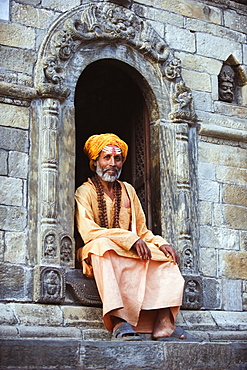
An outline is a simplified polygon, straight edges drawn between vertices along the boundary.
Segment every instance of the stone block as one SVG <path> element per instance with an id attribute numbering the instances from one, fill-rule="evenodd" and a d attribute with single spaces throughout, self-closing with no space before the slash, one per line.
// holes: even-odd
<path id="1" fill-rule="evenodd" d="M 213 227 L 208 225 L 204 225 L 200 227 L 200 245 L 205 248 L 220 248 L 222 245 L 222 229 L 219 227 Z"/>
<path id="2" fill-rule="evenodd" d="M 21 0 L 21 3 L 30 5 L 34 5 L 35 6 L 41 4 L 41 1 L 43 0 Z"/>
<path id="3" fill-rule="evenodd" d="M 51 9 L 60 12 L 65 12 L 75 7 L 80 5 L 80 0 L 70 0 L 69 2 L 65 2 L 62 0 L 42 0 L 42 6 L 47 9 Z"/>
<path id="4" fill-rule="evenodd" d="M 221 254 L 222 265 L 221 267 L 222 275 L 225 276 L 230 279 L 247 279 L 247 253 L 246 251 L 236 252 L 238 251 L 230 252 L 226 252 L 226 251 Z"/>
<path id="5" fill-rule="evenodd" d="M 229 329 L 237 328 L 241 330 L 246 330 L 247 328 L 247 317 L 246 312 L 241 312 L 221 311 L 210 311 L 212 316 L 215 321 L 218 328 Z"/>
<path id="6" fill-rule="evenodd" d="M 203 112 L 208 111 L 208 112 L 212 111 L 212 99 L 211 94 L 206 92 L 195 90 L 194 89 L 192 94 L 193 96 L 194 107 L 197 113 L 200 110 L 205 111 Z"/>
<path id="7" fill-rule="evenodd" d="M 21 206 L 23 203 L 23 187 L 22 180 L 8 177 L 0 177 L 0 195 L 1 203 L 6 205 Z"/>
<path id="8" fill-rule="evenodd" d="M 200 260 L 201 270 L 204 276 L 215 277 L 217 276 L 217 261 L 218 255 L 217 250 L 212 247 L 215 245 L 211 244 L 212 248 L 201 248 L 200 251 Z"/>
<path id="9" fill-rule="evenodd" d="M 247 212 L 246 207 L 235 206 L 231 205 L 227 205 L 223 207 L 223 213 L 225 221 L 226 226 L 227 226 L 232 229 L 243 230 L 247 230 Z"/>
<path id="10" fill-rule="evenodd" d="M 196 43 L 197 53 L 200 55 L 216 59 L 223 61 L 227 59 L 234 51 L 234 57 L 239 61 L 237 62 L 242 63 L 242 48 L 241 44 L 234 41 L 211 35 L 204 33 L 197 33 Z"/>
<path id="11" fill-rule="evenodd" d="M 17 73 L 23 73 L 27 74 L 32 75 L 33 71 L 33 67 L 36 61 L 37 56 L 35 52 L 30 50 L 21 50 L 23 49 L 5 47 L 0 45 L 1 63 L 2 68 L 9 70 L 15 71 Z M 23 124 L 20 121 L 19 124 Z"/>
<path id="12" fill-rule="evenodd" d="M 37 265 L 34 269 L 34 299 L 36 302 L 49 303 L 62 303 L 65 298 L 65 270 L 57 266 L 41 266 Z"/>
<path id="13" fill-rule="evenodd" d="M 244 251 L 247 251 L 247 232 L 245 231 L 241 231 L 240 234 L 240 249 Z"/>
<path id="14" fill-rule="evenodd" d="M 28 129 L 29 127 L 29 108 L 17 106 L 6 104 L 0 104 L 0 114 L 2 118 L 1 124 L 4 126 L 7 126 L 15 128 Z"/>
<path id="15" fill-rule="evenodd" d="M 215 101 L 214 103 L 214 107 L 215 113 L 218 113 L 223 115 L 228 116 L 234 117 L 234 119 L 238 117 L 238 118 L 245 119 L 246 121 L 247 115 L 247 109 L 246 107 L 232 104 L 226 103 L 222 101 Z"/>
<path id="16" fill-rule="evenodd" d="M 67 325 L 94 326 L 102 327 L 103 322 L 102 321 L 102 310 L 101 308 L 91 307 L 73 306 L 75 307 L 69 306 L 62 306 L 62 308 L 64 320 L 65 325 Z"/>
<path id="17" fill-rule="evenodd" d="M 221 292 L 219 287 L 219 283 L 216 279 L 210 278 L 204 278 L 203 281 L 203 307 L 206 309 L 219 309 L 221 305 L 221 301 L 220 296 L 221 298 Z M 208 311 L 207 314 L 209 314 Z"/>
<path id="18" fill-rule="evenodd" d="M 239 14 L 236 12 L 232 10 L 225 10 L 224 13 L 224 20 L 225 26 L 229 28 L 237 31 L 243 33 L 247 33 L 247 19 L 246 14 L 244 15 Z"/>
<path id="19" fill-rule="evenodd" d="M 27 179 L 28 175 L 28 156 L 26 153 L 18 152 L 14 151 L 16 152 L 11 151 L 9 154 L 9 176 L 13 177 L 24 178 L 22 179 Z"/>
<path id="20" fill-rule="evenodd" d="M 223 215 L 222 204 L 220 203 L 213 203 L 212 210 L 212 225 L 218 227 L 216 226 L 220 226 L 224 225 L 224 220 Z"/>
<path id="21" fill-rule="evenodd" d="M 234 205 L 238 205 L 240 206 L 247 207 L 247 188 L 246 186 L 244 187 L 232 185 L 225 185 L 223 186 L 222 199 L 224 203 L 226 203 Z"/>
<path id="22" fill-rule="evenodd" d="M 247 174 L 247 170 L 246 169 L 236 168 L 225 166 L 217 166 L 216 171 L 216 177 L 217 181 L 224 183 L 232 184 L 241 186 L 242 185 L 246 185 Z"/>
<path id="23" fill-rule="evenodd" d="M 3 206 L 0 205 L 0 229 L 11 231 L 23 231 L 25 228 L 27 224 L 27 212 L 26 208 L 23 207 Z"/>
<path id="24" fill-rule="evenodd" d="M 215 323 L 210 313 L 211 312 L 199 311 L 182 311 L 182 315 L 188 328 L 199 329 L 206 329 L 215 328 Z"/>
<path id="25" fill-rule="evenodd" d="M 243 46 L 243 62 L 246 66 L 247 64 L 247 46 L 245 43 Z"/>
<path id="26" fill-rule="evenodd" d="M 8 172 L 7 165 L 8 152 L 4 150 L 0 150 L 0 175 L 4 176 L 7 175 L 7 170 Z"/>
<path id="27" fill-rule="evenodd" d="M 195 35 L 191 33 L 187 30 L 171 25 L 167 24 L 169 25 L 166 25 L 166 31 L 165 35 L 166 41 L 170 48 L 176 49 L 177 50 L 181 50 L 193 53 L 194 51 L 195 53 Z"/>
<path id="28" fill-rule="evenodd" d="M 63 324 L 62 312 L 59 306 L 57 305 L 32 304 L 25 304 L 13 303 L 13 308 L 18 321 L 21 325 L 32 326 L 59 326 Z"/>
<path id="29" fill-rule="evenodd" d="M 4 241 L 4 232 L 2 231 L 0 231 L 0 262 L 3 262 L 4 258 L 4 252 L 5 248 Z"/>
<path id="30" fill-rule="evenodd" d="M 157 9 L 152 7 L 146 7 L 139 4 L 133 4 L 132 9 L 137 15 L 143 18 L 149 19 L 154 21 L 161 22 L 164 24 L 170 24 L 175 25 L 182 28 L 184 24 L 184 20 L 183 16 L 178 14 L 172 13 L 168 11 Z"/>
<path id="31" fill-rule="evenodd" d="M 9 1 L 5 0 L 3 0 L 1 1 L 0 14 L 0 19 L 3 20 L 7 20 L 8 22 L 9 18 Z"/>
<path id="32" fill-rule="evenodd" d="M 222 308 L 227 311 L 242 311 L 242 284 L 241 280 L 233 280 L 223 279 L 222 284 Z"/>
<path id="33" fill-rule="evenodd" d="M 35 31 L 34 29 L 30 27 L 26 27 L 22 25 L 13 23 L 0 23 L 1 43 L 3 45 L 14 47 L 16 47 L 26 49 L 35 49 Z M 8 36 L 11 35 L 11 37 Z"/>
<path id="34" fill-rule="evenodd" d="M 200 213 L 199 211 L 200 217 L 200 224 L 203 225 L 211 225 L 212 223 L 212 203 L 210 202 L 201 201 L 200 200 L 199 205 Z"/>
<path id="35" fill-rule="evenodd" d="M 225 229 L 222 229 L 222 242 L 221 247 L 222 249 L 233 250 L 239 250 L 240 248 L 240 232 L 237 230 L 227 229 L 223 228 Z"/>
<path id="36" fill-rule="evenodd" d="M 11 263 L 24 264 L 26 263 L 27 253 L 27 237 L 26 233 L 22 232 L 6 232 L 5 235 L 5 246 L 4 261 L 7 262 Z"/>
<path id="37" fill-rule="evenodd" d="M 215 24 L 208 22 L 207 23 L 200 20 L 191 18 L 187 18 L 185 22 L 185 24 L 186 28 L 192 31 L 197 32 L 201 32 L 213 35 L 219 37 L 227 39 L 236 41 L 237 42 L 245 43 L 245 35 L 241 33 L 235 31 L 229 28 L 224 27 L 220 25 Z"/>
<path id="38" fill-rule="evenodd" d="M 28 152 L 29 143 L 28 138 L 28 132 L 25 130 L 7 127 L 1 127 L 0 125 L 0 129 L 1 145 L 2 149 L 11 150 L 15 151 Z"/>
<path id="39" fill-rule="evenodd" d="M 230 146 L 232 147 L 221 145 L 217 145 L 201 141 L 198 144 L 199 157 L 199 161 L 206 162 L 215 163 L 219 165 L 229 166 L 230 167 L 241 168 L 246 169 L 247 167 L 246 154 L 246 150 L 242 148 L 236 147 Z"/>
<path id="40" fill-rule="evenodd" d="M 8 304 L 0 303 L 0 325 L 13 325 L 18 323 L 16 322 L 18 322 L 13 309 L 10 304 Z"/>
<path id="41" fill-rule="evenodd" d="M 219 61 L 206 57 L 201 56 L 199 55 L 187 53 L 180 51 L 176 51 L 175 53 L 175 57 L 179 58 L 181 61 L 182 67 L 183 69 L 192 70 L 200 72 L 209 74 L 210 75 L 218 75 L 222 67 L 222 63 Z"/>
<path id="42" fill-rule="evenodd" d="M 4 339 L 8 338 L 12 338 L 20 336 L 19 335 L 18 331 L 17 326 L 3 325 L 1 325 L 0 328 L 0 338 Z"/>
<path id="43" fill-rule="evenodd" d="M 56 17 L 52 11 L 47 10 L 39 8 L 36 8 L 32 6 L 16 3 L 15 2 L 12 8 L 12 22 L 18 23 L 23 25 L 42 29 L 46 29 L 49 28 L 50 24 L 52 24 Z"/>
<path id="44" fill-rule="evenodd" d="M 187 70 L 183 69 L 182 71 L 182 75 L 185 82 L 188 87 L 194 90 L 197 90 L 205 92 L 211 92 L 212 88 L 211 87 L 211 82 L 210 75 L 206 73 L 202 73 L 200 72 Z"/>
<path id="45" fill-rule="evenodd" d="M 215 181 L 216 179 L 215 172 L 216 174 L 216 166 L 217 165 L 206 162 L 199 162 L 198 165 L 198 178 L 202 179 L 203 180 L 208 180 Z"/>
<path id="46" fill-rule="evenodd" d="M 24 266 L 13 265 L 11 264 L 0 263 L 0 300 L 3 301 L 9 300 L 14 301 L 18 300 L 19 301 L 30 301 L 32 298 L 32 277 L 31 270 Z"/>
<path id="47" fill-rule="evenodd" d="M 198 183 L 199 189 L 199 199 L 205 201 L 215 202 L 219 202 L 220 198 L 220 187 L 218 183 L 216 181 L 204 180 L 199 179 Z"/>
<path id="48" fill-rule="evenodd" d="M 33 326 L 19 325 L 18 328 L 19 336 L 22 338 L 55 338 L 64 339 L 68 338 L 75 339 L 81 339 L 82 337 L 81 330 L 77 328 L 69 327 L 61 327 Z"/>
<path id="49" fill-rule="evenodd" d="M 112 335 L 109 331 L 102 329 L 83 329 L 82 332 L 82 338 L 87 341 L 89 340 L 93 341 L 98 340 L 105 340 L 110 341 L 112 336 Z"/>

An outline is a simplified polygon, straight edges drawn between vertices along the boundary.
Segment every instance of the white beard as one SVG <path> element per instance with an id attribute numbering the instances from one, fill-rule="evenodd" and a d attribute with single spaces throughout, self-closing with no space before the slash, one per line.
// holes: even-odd
<path id="1" fill-rule="evenodd" d="M 117 180 L 120 176 L 121 174 L 122 168 L 119 169 L 115 167 L 113 167 L 116 171 L 116 173 L 115 174 L 111 174 L 107 173 L 107 169 L 103 170 L 101 166 L 99 164 L 97 160 L 96 165 L 96 172 L 97 174 L 103 181 L 108 182 L 113 182 Z"/>

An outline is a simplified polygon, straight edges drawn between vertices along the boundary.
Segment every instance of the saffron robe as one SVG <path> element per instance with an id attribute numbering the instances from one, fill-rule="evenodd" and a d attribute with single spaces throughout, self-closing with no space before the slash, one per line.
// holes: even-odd
<path id="1" fill-rule="evenodd" d="M 106 205 L 109 228 L 100 228 L 97 193 L 92 181 L 88 178 L 88 181 L 82 184 L 75 193 L 76 204 L 76 220 L 78 230 L 85 244 L 85 245 L 77 250 L 77 258 L 82 264 L 84 274 L 95 277 L 96 282 L 103 304 L 103 317 L 106 328 L 111 331 L 113 326 L 109 314 L 123 318 L 140 332 L 152 332 L 157 309 L 169 307 L 175 322 L 182 299 L 184 281 L 177 265 L 174 264 L 171 256 L 167 257 L 159 248 L 162 244 L 169 244 L 165 239 L 152 233 L 146 226 L 145 216 L 139 200 L 133 187 L 127 183 L 120 182 L 122 191 L 119 219 L 119 228 L 112 228 L 114 213 L 114 202 L 108 195 L 104 194 Z M 150 249 L 152 254 L 152 259 L 148 261 L 142 261 L 132 247 L 139 238 L 143 239 Z"/>

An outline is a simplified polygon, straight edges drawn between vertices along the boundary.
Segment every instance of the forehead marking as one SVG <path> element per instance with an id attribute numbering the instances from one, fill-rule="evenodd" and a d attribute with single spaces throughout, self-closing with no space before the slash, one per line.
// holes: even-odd
<path id="1" fill-rule="evenodd" d="M 101 150 L 103 151 L 107 154 L 114 155 L 120 155 L 121 153 L 121 149 L 116 146 L 106 146 Z"/>

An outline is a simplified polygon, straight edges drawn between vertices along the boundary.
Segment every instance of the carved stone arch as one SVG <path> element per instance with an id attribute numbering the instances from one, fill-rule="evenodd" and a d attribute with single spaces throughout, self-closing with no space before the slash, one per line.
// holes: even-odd
<path id="1" fill-rule="evenodd" d="M 30 190 L 30 243 L 33 247 L 30 253 L 30 259 L 34 265 L 49 265 L 49 260 L 43 252 L 46 248 L 44 236 L 52 234 L 58 246 L 53 252 L 53 264 L 67 268 L 74 268 L 74 245 L 73 236 L 75 143 L 74 106 L 74 95 L 77 82 L 83 70 L 92 62 L 103 59 L 114 59 L 123 62 L 132 67 L 143 77 L 136 81 L 139 85 L 147 104 L 151 130 L 153 175 L 154 187 L 159 192 L 160 206 L 155 209 L 161 220 L 161 233 L 178 246 L 182 255 L 185 250 L 190 252 L 191 262 L 186 264 L 186 272 L 192 274 L 197 272 L 196 246 L 192 234 L 195 227 L 190 221 L 197 211 L 193 208 L 194 190 L 191 181 L 194 165 L 190 141 L 194 142 L 195 136 L 190 129 L 196 119 L 191 92 L 185 85 L 181 76 L 181 64 L 179 59 L 175 58 L 163 39 L 149 24 L 130 10 L 109 2 L 94 3 L 78 7 L 64 14 L 54 23 L 40 49 L 35 72 L 35 84 L 39 97 L 32 102 L 33 116 L 31 139 L 31 148 L 32 152 Z M 69 245 L 69 252 L 64 259 L 64 234 Z"/>

